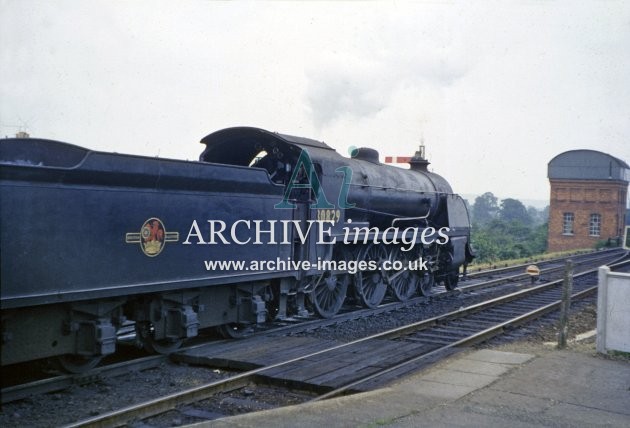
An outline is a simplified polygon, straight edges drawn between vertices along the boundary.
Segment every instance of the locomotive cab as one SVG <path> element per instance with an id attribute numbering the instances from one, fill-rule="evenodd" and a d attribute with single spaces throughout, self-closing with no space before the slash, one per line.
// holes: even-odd
<path id="1" fill-rule="evenodd" d="M 269 175 L 270 181 L 276 184 L 286 184 L 290 178 L 300 153 L 302 149 L 285 140 L 281 135 L 253 128 L 230 128 L 209 135 L 200 141 L 207 146 L 201 154 L 199 160 L 204 162 L 265 169 Z"/>

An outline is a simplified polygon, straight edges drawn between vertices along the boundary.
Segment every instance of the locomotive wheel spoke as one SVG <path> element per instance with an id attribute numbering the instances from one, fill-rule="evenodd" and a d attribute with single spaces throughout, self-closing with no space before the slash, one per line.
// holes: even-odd
<path id="1" fill-rule="evenodd" d="M 412 251 L 404 252 L 398 247 L 391 252 L 390 261 L 400 261 L 403 265 L 402 269 L 398 271 L 390 271 L 393 273 L 390 277 L 390 285 L 392 293 L 396 299 L 402 302 L 409 300 L 413 296 L 416 291 L 418 282 L 418 277 L 413 272 L 409 271 L 409 262 L 413 260 L 414 258 Z"/>
<path id="2" fill-rule="evenodd" d="M 308 296 L 310 301 L 318 315 L 324 318 L 330 318 L 337 314 L 342 306 L 346 296 L 349 279 L 348 275 L 344 274 L 334 274 L 330 272 L 326 272 L 321 276 L 316 276 L 311 280 L 314 286 L 314 288 Z"/>
<path id="3" fill-rule="evenodd" d="M 384 247 L 380 245 L 370 244 L 359 252 L 358 261 L 364 260 L 369 263 L 371 261 L 376 262 L 377 266 L 377 270 L 367 270 L 357 272 L 355 279 L 355 288 L 357 296 L 365 307 L 370 308 L 375 308 L 381 303 L 387 290 L 387 286 L 383 279 L 380 268 L 383 261 L 387 260 L 387 253 Z"/>

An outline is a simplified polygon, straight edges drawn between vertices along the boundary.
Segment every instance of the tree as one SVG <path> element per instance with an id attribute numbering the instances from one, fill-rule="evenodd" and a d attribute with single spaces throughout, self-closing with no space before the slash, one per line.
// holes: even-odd
<path id="1" fill-rule="evenodd" d="M 475 261 L 482 263 L 495 261 L 499 259 L 499 255 L 500 249 L 494 238 L 494 235 L 484 228 L 474 228 L 472 232 L 472 243 L 475 254 Z"/>
<path id="2" fill-rule="evenodd" d="M 542 209 L 538 209 L 532 206 L 527 206 L 527 211 L 530 216 L 532 220 L 532 225 L 537 226 L 548 222 L 549 212 L 549 206 L 547 205 Z"/>
<path id="3" fill-rule="evenodd" d="M 542 224 L 543 223 L 548 223 L 549 219 L 549 214 L 550 208 L 548 204 L 547 206 L 545 206 L 541 212 L 540 216 Z"/>
<path id="4" fill-rule="evenodd" d="M 530 237 L 530 245 L 532 254 L 541 254 L 547 250 L 548 224 L 547 220 L 543 221 L 545 222 L 533 228 Z"/>
<path id="5" fill-rule="evenodd" d="M 528 206 L 527 208 L 527 212 L 532 222 L 532 224 L 538 224 L 540 223 L 540 219 L 541 211 L 532 206 Z"/>
<path id="6" fill-rule="evenodd" d="M 484 225 L 488 223 L 496 217 L 499 211 L 498 200 L 491 192 L 487 192 L 482 195 L 477 197 L 475 200 L 472 211 L 473 222 L 479 225 Z"/>
<path id="7" fill-rule="evenodd" d="M 476 199 L 473 208 L 475 224 L 472 229 L 471 238 L 473 247 L 476 252 L 476 261 L 481 263 L 486 262 L 495 262 L 501 260 L 527 257 L 545 252 L 547 243 L 548 207 L 540 211 L 532 207 L 527 208 L 518 200 L 509 198 L 502 200 L 500 206 L 496 203 L 497 199 L 492 193 L 488 192 Z"/>
<path id="8" fill-rule="evenodd" d="M 519 222 L 525 225 L 532 225 L 532 219 L 528 212 L 523 203 L 518 200 L 510 198 L 502 200 L 499 214 L 499 218 L 504 221 L 508 222 L 515 221 Z"/>

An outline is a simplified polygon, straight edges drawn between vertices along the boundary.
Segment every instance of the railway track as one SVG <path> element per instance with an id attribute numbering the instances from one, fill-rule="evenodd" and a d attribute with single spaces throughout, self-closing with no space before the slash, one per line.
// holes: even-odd
<path id="1" fill-rule="evenodd" d="M 259 366 L 224 380 L 212 382 L 201 386 L 77 422 L 68 426 L 115 426 L 152 417 L 184 405 L 189 406 L 208 398 L 220 392 L 233 390 L 257 383 L 286 384 L 308 387 L 319 393 L 317 400 L 368 389 L 384 382 L 393 375 L 412 370 L 420 364 L 454 351 L 459 348 L 485 341 L 519 325 L 557 309 L 560 304 L 561 280 L 555 280 L 418 322 L 345 343 L 329 343 L 319 347 L 311 342 L 308 351 L 293 348 L 291 352 L 279 352 L 281 345 L 276 344 L 267 356 L 264 352 L 250 353 L 250 364 Z M 574 300 L 596 293 L 596 269 L 574 275 Z M 191 360 L 195 350 L 178 353 L 180 361 Z M 204 358 L 219 362 L 221 350 L 215 350 L 214 354 L 208 352 Z M 615 269 L 629 266 L 630 260 L 610 266 Z M 277 355 L 292 355 L 285 359 Z"/>
<path id="2" fill-rule="evenodd" d="M 497 287 L 505 284 L 512 285 L 523 280 L 530 284 L 531 276 L 525 272 L 527 266 L 533 263 L 528 263 L 470 273 L 460 282 L 458 287 L 453 290 L 448 290 L 443 286 L 437 286 L 433 288 L 433 292 L 428 296 L 418 296 L 403 302 L 395 301 L 391 298 L 387 300 L 377 308 L 371 309 L 359 309 L 355 306 L 346 306 L 340 313 L 330 320 L 318 318 L 297 318 L 275 323 L 272 327 L 276 329 L 285 327 L 287 331 L 293 329 L 298 330 L 302 325 L 310 329 L 309 325 L 316 326 L 320 325 L 333 324 L 349 319 L 367 316 L 414 305 L 420 302 L 427 302 L 432 299 L 440 299 L 452 296 L 477 292 L 484 289 Z M 560 272 L 564 269 L 564 262 L 571 258 L 578 269 L 586 269 L 608 263 L 616 257 L 624 255 L 625 251 L 621 249 L 613 249 L 548 260 L 537 264 L 541 271 L 540 281 L 549 281 L 551 275 Z M 258 331 L 266 332 L 270 327 L 262 325 Z"/>
<path id="3" fill-rule="evenodd" d="M 348 308 L 333 318 L 329 319 L 314 318 L 310 319 L 300 319 L 289 322 L 280 322 L 270 326 L 264 326 L 257 331 L 258 334 L 266 334 L 271 330 L 284 333 L 310 331 L 324 327 L 352 320 L 373 316 L 378 314 L 415 306 L 421 303 L 462 295 L 501 292 L 518 289 L 522 287 L 532 285 L 530 275 L 524 272 L 528 264 L 477 272 L 474 278 L 461 283 L 456 289 L 448 291 L 444 286 L 435 287 L 433 293 L 429 296 L 419 296 L 404 302 L 389 301 L 373 309 L 364 309 Z M 590 270 L 626 254 L 624 250 L 615 249 L 601 252 L 584 254 L 572 259 L 576 267 L 576 272 Z M 554 259 L 538 265 L 541 269 L 540 281 L 550 281 L 555 276 L 560 278 L 564 268 L 564 263 L 569 257 L 559 259 Z"/>
<path id="4" fill-rule="evenodd" d="M 443 287 L 437 287 L 431 296 L 414 298 L 404 302 L 390 302 L 373 309 L 348 310 L 331 319 L 323 319 L 317 318 L 282 321 L 256 330 L 252 336 L 262 336 L 272 333 L 276 335 L 303 333 L 350 321 L 377 315 L 424 303 L 431 299 L 443 299 L 462 294 L 481 293 L 500 288 L 504 286 L 510 289 L 516 289 L 529 284 L 529 276 L 524 273 L 525 265 L 518 265 L 507 268 L 478 272 L 473 276 L 491 279 L 463 285 L 450 292 Z M 74 385 L 82 385 L 106 377 L 113 377 L 129 371 L 138 371 L 159 366 L 168 360 L 168 356 L 156 355 L 121 362 L 97 368 L 85 374 L 61 375 L 1 389 L 2 404 L 40 394 L 61 390 Z M 603 252 L 581 255 L 573 259 L 588 269 L 625 252 L 617 250 L 608 250 Z M 541 275 L 547 277 L 563 269 L 562 258 L 541 263 Z M 232 344 L 232 341 L 215 341 L 211 345 L 216 346 L 226 343 Z M 204 344 L 190 346 L 183 349 L 192 349 L 205 346 Z"/>
<path id="5" fill-rule="evenodd" d="M 483 280 L 484 286 L 472 285 L 473 286 L 460 285 L 455 291 L 465 292 L 469 290 L 478 289 L 515 281 L 532 277 L 526 271 L 527 267 L 533 264 L 537 266 L 540 270 L 540 276 L 543 278 L 551 273 L 561 271 L 564 267 L 564 262 L 568 259 L 572 259 L 576 265 L 584 263 L 591 264 L 609 260 L 611 256 L 624 254 L 624 250 L 618 249 L 612 249 L 593 253 L 587 253 L 546 260 L 538 262 L 527 263 L 481 271 L 468 273 L 465 280 L 469 282 L 479 279 Z"/>

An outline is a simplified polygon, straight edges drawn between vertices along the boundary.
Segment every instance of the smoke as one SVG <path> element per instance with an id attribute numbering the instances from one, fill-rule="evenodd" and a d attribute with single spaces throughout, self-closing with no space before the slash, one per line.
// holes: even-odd
<path id="1" fill-rule="evenodd" d="M 369 118 L 390 107 L 396 93 L 402 91 L 417 94 L 418 90 L 429 92 L 449 86 L 455 81 L 465 75 L 467 68 L 461 59 L 450 55 L 447 49 L 417 48 L 404 49 L 393 47 L 375 52 L 366 51 L 364 56 L 359 57 L 348 54 L 323 55 L 317 62 L 306 71 L 307 81 L 307 105 L 315 126 L 319 128 L 329 125 L 342 118 Z"/>

